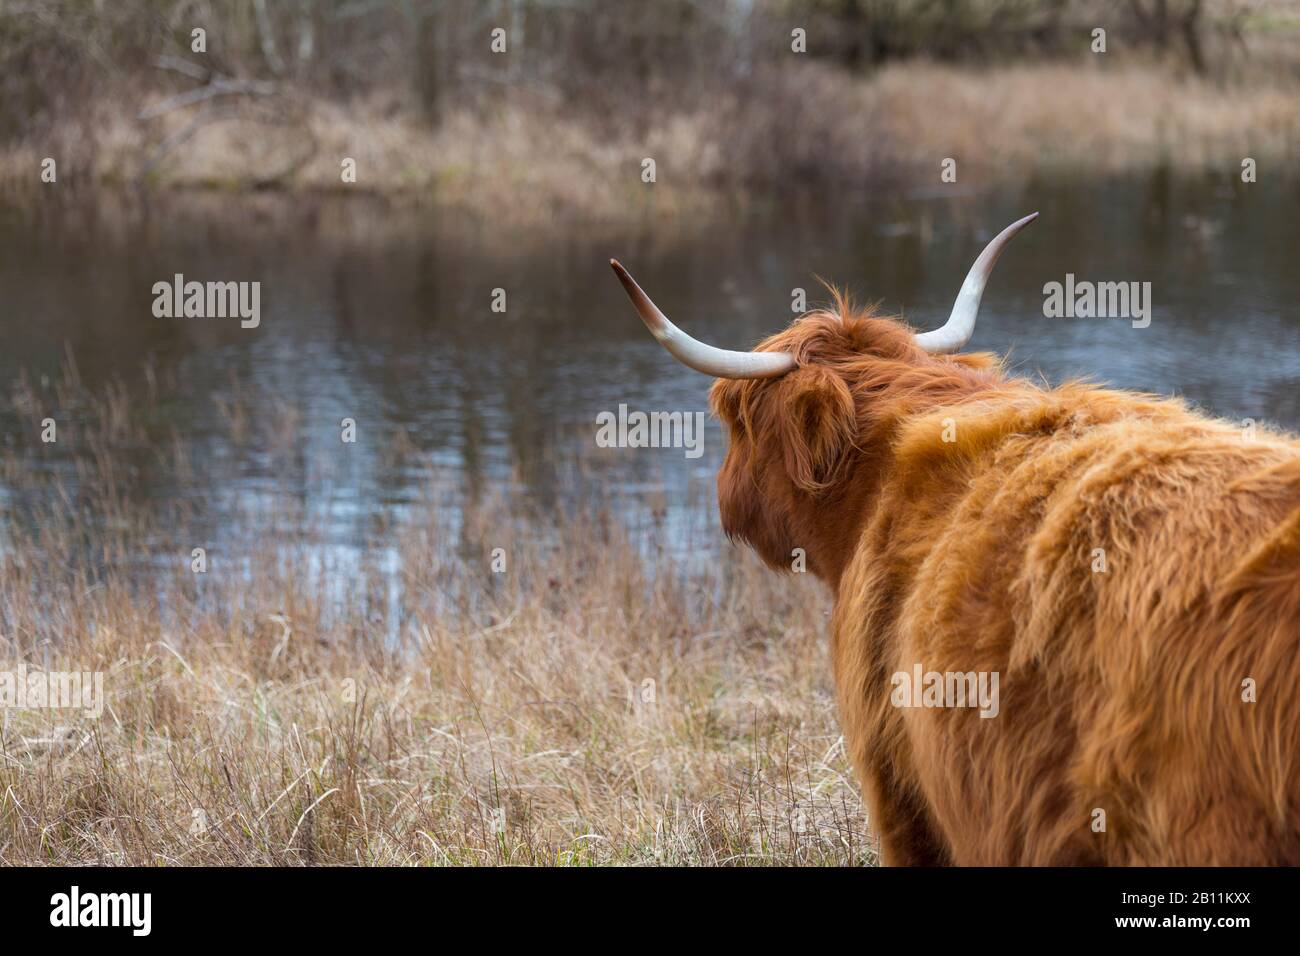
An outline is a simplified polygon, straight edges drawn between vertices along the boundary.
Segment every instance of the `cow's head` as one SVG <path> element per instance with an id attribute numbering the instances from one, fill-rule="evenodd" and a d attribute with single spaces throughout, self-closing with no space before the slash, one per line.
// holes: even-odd
<path id="1" fill-rule="evenodd" d="M 890 454 L 890 439 L 902 415 L 959 398 L 987 386 L 999 373 L 990 355 L 952 355 L 970 340 L 985 283 L 1008 240 L 1038 216 L 1036 212 L 1012 224 L 990 242 L 968 273 L 947 324 L 936 330 L 917 335 L 899 321 L 853 310 L 837 293 L 834 309 L 809 313 L 747 353 L 718 349 L 688 336 L 670 322 L 617 261 L 610 261 L 644 323 L 667 350 L 687 366 L 718 378 L 711 391 L 711 406 L 728 427 L 731 444 L 717 480 L 723 527 L 730 536 L 744 540 L 773 568 L 790 569 L 796 547 L 805 550 L 809 569 L 826 579 L 837 580 L 851 554 L 864 507 Z"/>

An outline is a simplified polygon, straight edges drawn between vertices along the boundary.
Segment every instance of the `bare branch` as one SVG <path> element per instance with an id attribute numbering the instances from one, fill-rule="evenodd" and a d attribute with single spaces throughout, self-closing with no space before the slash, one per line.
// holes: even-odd
<path id="1" fill-rule="evenodd" d="M 170 54 L 163 54 L 156 58 L 155 64 L 158 68 L 169 70 L 180 73 L 201 82 L 207 82 L 212 75 L 212 70 L 208 67 L 198 64 Z"/>
<path id="2" fill-rule="evenodd" d="M 172 96 L 153 106 L 141 111 L 137 118 L 142 121 L 155 118 L 168 112 L 225 95 L 257 95 L 266 96 L 275 95 L 278 91 L 276 84 L 263 81 L 254 81 L 232 80 L 216 76 L 208 85 Z"/>

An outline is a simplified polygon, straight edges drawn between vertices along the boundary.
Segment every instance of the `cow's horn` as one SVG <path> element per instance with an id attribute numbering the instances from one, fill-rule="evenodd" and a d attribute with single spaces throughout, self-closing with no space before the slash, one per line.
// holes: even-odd
<path id="1" fill-rule="evenodd" d="M 717 348 L 698 341 L 680 330 L 665 317 L 618 261 L 611 259 L 610 263 L 647 328 L 674 357 L 687 366 L 700 372 L 720 378 L 737 379 L 756 379 L 780 376 L 794 369 L 798 365 L 792 354 L 780 352 L 731 351 Z"/>
<path id="2" fill-rule="evenodd" d="M 998 258 L 1009 241 L 1022 229 L 1037 218 L 1039 214 L 1035 212 L 1011 224 L 990 242 L 972 266 L 959 293 L 947 323 L 941 328 L 915 336 L 917 344 L 930 353 L 951 353 L 963 348 L 972 336 L 980 302 L 985 285 Z"/>

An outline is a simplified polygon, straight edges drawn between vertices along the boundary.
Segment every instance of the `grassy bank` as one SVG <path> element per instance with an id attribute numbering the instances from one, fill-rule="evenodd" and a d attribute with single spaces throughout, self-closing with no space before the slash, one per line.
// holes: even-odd
<path id="1" fill-rule="evenodd" d="M 720 4 L 667 0 L 650 3 L 412 0 L 341 4 L 255 0 L 200 5 L 174 0 L 30 0 L 0 6 L 0 189 L 33 192 L 71 186 L 123 185 L 148 190 L 380 194 L 509 224 L 560 217 L 583 221 L 689 217 L 723 203 L 747 203 L 799 188 L 885 192 L 912 187 L 953 191 L 1041 174 L 1100 175 L 1159 167 L 1234 175 L 1247 155 L 1269 176 L 1300 148 L 1300 7 L 1295 1 L 1177 0 L 1156 4 L 1071 0 L 1039 5 L 1016 1 L 776 0 Z M 43 160 L 57 161 L 58 186 L 41 181 Z M 956 183 L 940 180 L 941 162 L 956 160 Z M 1106 29 L 1106 52 L 1094 52 L 1093 30 Z M 655 161 L 655 183 L 642 180 L 646 159 Z"/>
<path id="2" fill-rule="evenodd" d="M 394 193 L 500 220 L 536 220 L 558 215 L 592 220 L 698 212 L 723 199 L 746 201 L 803 186 L 874 190 L 916 186 L 953 190 L 1046 173 L 1095 175 L 1165 166 L 1235 175 L 1246 155 L 1256 159 L 1265 174 L 1300 146 L 1300 85 L 1283 79 L 1237 87 L 1188 76 L 1174 77 L 1158 66 L 1083 63 L 1032 64 L 988 69 L 916 63 L 899 64 L 862 78 L 818 65 L 783 70 L 699 106 L 668 113 L 645 102 L 628 104 L 638 122 L 612 122 L 536 91 L 519 90 L 488 109 L 453 108 L 433 127 L 395 96 L 345 104 L 293 93 L 290 108 L 235 102 L 213 116 L 177 109 L 142 123 L 136 116 L 163 101 L 162 92 L 140 92 L 138 100 L 95 100 L 42 135 L 8 143 L 0 156 L 8 188 L 38 190 L 42 157 L 58 157 L 61 183 L 132 184 L 155 188 Z M 940 183 L 940 164 L 948 156 L 957 160 L 957 183 Z M 656 183 L 642 182 L 642 160 L 655 159 Z M 343 159 L 356 162 L 356 183 L 342 182 Z"/>
<path id="3" fill-rule="evenodd" d="M 218 544 L 203 527 L 206 496 L 221 494 L 228 477 L 212 461 L 197 468 L 182 452 L 144 441 L 140 426 L 160 414 L 155 380 L 88 395 L 71 369 L 60 382 L 18 382 L 0 406 L 10 436 L 0 466 L 0 667 L 103 672 L 105 708 L 98 720 L 73 710 L 0 709 L 0 864 L 324 864 L 872 863 L 875 855 L 836 726 L 824 631 L 825 595 L 804 577 L 778 583 L 738 549 L 715 561 L 687 562 L 626 536 L 611 496 L 584 495 L 581 508 L 539 508 L 503 494 L 475 497 L 430 477 L 428 497 L 384 520 L 348 567 L 335 565 L 325 530 L 304 513 L 292 478 L 249 498 Z M 252 398 L 226 408 L 231 441 L 252 443 L 272 462 L 289 460 L 297 411 Z M 130 463 L 134 454 L 157 455 L 180 490 L 149 499 Z M 39 410 L 59 408 L 59 460 L 36 437 Z M 192 547 L 209 545 L 207 572 L 192 571 Z M 411 451 L 395 440 L 381 453 L 394 463 Z M 507 562 L 503 574 L 491 570 L 496 547 Z"/>

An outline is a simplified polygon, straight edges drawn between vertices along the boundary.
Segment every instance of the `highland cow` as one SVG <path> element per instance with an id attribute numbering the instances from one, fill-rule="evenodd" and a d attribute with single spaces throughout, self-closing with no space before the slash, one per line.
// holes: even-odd
<path id="1" fill-rule="evenodd" d="M 840 721 L 886 864 L 1300 864 L 1300 448 L 1292 436 L 1210 420 L 1174 400 L 1075 383 L 1049 388 L 1011 377 L 992 354 L 953 354 L 970 340 L 983 287 L 1003 246 L 1033 215 L 1004 230 L 976 260 L 947 325 L 918 336 L 898 321 L 855 309 L 837 293 L 833 309 L 807 314 L 748 353 L 720 350 L 691 338 L 670 323 L 617 263 L 612 263 L 644 322 L 677 359 L 715 377 L 711 405 L 728 429 L 731 443 L 717 480 L 722 526 L 774 568 L 788 570 L 796 547 L 834 595 L 831 644 Z M 991 716 L 969 706 L 899 706 L 896 676 L 922 673 L 998 676 L 999 706 Z"/>

